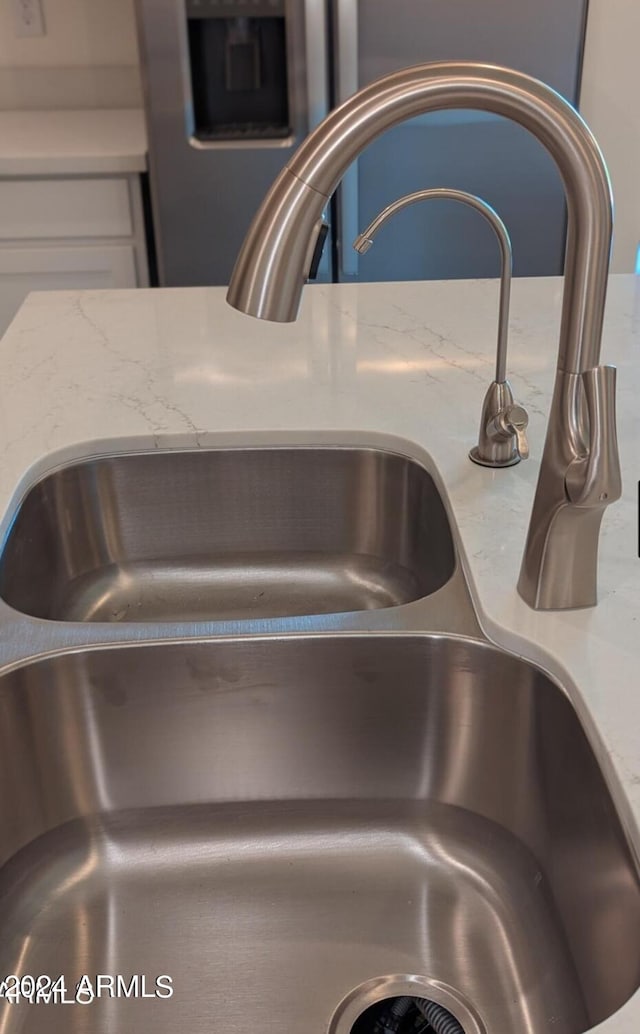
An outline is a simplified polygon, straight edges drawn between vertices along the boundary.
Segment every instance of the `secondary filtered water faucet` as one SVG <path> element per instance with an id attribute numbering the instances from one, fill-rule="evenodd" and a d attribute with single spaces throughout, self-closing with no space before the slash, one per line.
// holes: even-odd
<path id="1" fill-rule="evenodd" d="M 506 367 L 510 297 L 512 274 L 512 250 L 510 238 L 505 224 L 492 207 L 479 197 L 457 189 L 445 188 L 431 188 L 417 191 L 401 197 L 384 208 L 355 240 L 353 246 L 361 254 L 366 253 L 372 245 L 375 236 L 383 225 L 398 212 L 411 205 L 429 200 L 446 200 L 459 202 L 481 214 L 491 227 L 500 246 L 501 262 L 498 331 L 495 378 L 486 393 L 482 409 L 478 444 L 471 449 L 469 455 L 472 461 L 484 466 L 495 467 L 511 466 L 528 457 L 529 450 L 525 432 L 529 418 L 523 407 L 515 404 L 511 387 L 506 377 Z"/>
<path id="2" fill-rule="evenodd" d="M 236 262 L 227 297 L 232 306 L 256 317 L 279 321 L 295 320 L 322 223 L 322 212 L 347 168 L 369 143 L 387 129 L 414 116 L 442 109 L 477 109 L 507 117 L 531 131 L 554 158 L 564 182 L 568 213 L 564 292 L 556 379 L 548 428 L 518 586 L 523 600 L 536 609 L 559 609 L 591 606 L 597 602 L 597 561 L 599 530 L 604 509 L 622 494 L 615 419 L 615 367 L 599 365 L 600 349 L 612 231 L 612 199 L 607 171 L 599 147 L 584 121 L 571 105 L 545 84 L 514 70 L 468 62 L 419 65 L 384 77 L 363 89 L 329 114 L 303 143 L 275 181 L 253 221 Z"/>

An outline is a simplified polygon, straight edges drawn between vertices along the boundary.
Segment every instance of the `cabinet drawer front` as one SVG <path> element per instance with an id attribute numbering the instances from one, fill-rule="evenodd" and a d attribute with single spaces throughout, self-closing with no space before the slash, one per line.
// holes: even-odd
<path id="1" fill-rule="evenodd" d="M 131 210 L 127 179 L 114 177 L 98 179 L 0 180 L 0 239 L 8 240 L 101 237 L 130 237 L 133 233 Z"/>
<path id="2" fill-rule="evenodd" d="M 69 247 L 58 246 L 25 248 L 21 247 L 0 247 L 0 337 L 29 292 L 36 290 L 133 288 L 137 286 L 134 250 L 133 245 L 117 244 L 105 244 L 92 246 L 88 244 Z"/>

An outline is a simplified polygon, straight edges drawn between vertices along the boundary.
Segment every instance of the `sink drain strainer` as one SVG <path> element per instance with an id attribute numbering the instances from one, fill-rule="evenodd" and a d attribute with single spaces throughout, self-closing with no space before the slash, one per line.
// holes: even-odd
<path id="1" fill-rule="evenodd" d="M 329 1027 L 329 1034 L 487 1034 L 486 1028 L 469 1002 L 456 990 L 441 982 L 415 975 L 392 975 L 373 979 L 354 988 L 342 1001 L 336 1010 Z"/>

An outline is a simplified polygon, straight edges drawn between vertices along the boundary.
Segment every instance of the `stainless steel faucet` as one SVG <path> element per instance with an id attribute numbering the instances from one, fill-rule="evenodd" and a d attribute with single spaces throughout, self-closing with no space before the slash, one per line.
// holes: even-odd
<path id="1" fill-rule="evenodd" d="M 495 210 L 481 198 L 461 190 L 449 188 L 429 188 L 405 195 L 385 207 L 357 237 L 352 247 L 361 254 L 366 253 L 373 244 L 375 236 L 388 219 L 409 205 L 429 200 L 451 200 L 462 203 L 481 214 L 491 227 L 499 243 L 501 258 L 501 268 L 495 380 L 490 384 L 483 403 L 478 442 L 470 451 L 469 455 L 473 462 L 493 468 L 511 466 L 529 457 L 529 448 L 525 432 L 528 425 L 528 415 L 523 407 L 515 404 L 511 386 L 506 378 L 506 367 L 510 298 L 513 262 L 511 241 L 506 226 Z"/>
<path id="2" fill-rule="evenodd" d="M 612 197 L 607 171 L 597 143 L 580 115 L 559 95 L 543 83 L 513 70 L 469 62 L 452 62 L 416 66 L 378 79 L 332 111 L 303 143 L 275 181 L 253 221 L 236 262 L 227 297 L 233 307 L 257 317 L 279 321 L 294 320 L 321 227 L 323 209 L 349 165 L 380 133 L 414 116 L 436 110 L 462 108 L 488 111 L 514 120 L 538 138 L 556 162 L 564 182 L 568 212 L 565 281 L 556 381 L 541 465 L 518 586 L 523 600 L 536 609 L 559 609 L 591 606 L 597 602 L 597 556 L 600 524 L 606 506 L 621 496 L 621 484 L 615 421 L 615 367 L 599 365 L 600 349 L 612 230 Z"/>

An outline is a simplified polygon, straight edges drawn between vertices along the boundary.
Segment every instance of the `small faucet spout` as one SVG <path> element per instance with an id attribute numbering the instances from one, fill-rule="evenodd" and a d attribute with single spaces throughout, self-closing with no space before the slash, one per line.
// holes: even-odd
<path id="1" fill-rule="evenodd" d="M 529 417 L 523 407 L 515 405 L 511 387 L 506 378 L 506 368 L 510 298 L 512 274 L 512 246 L 507 228 L 495 210 L 481 198 L 458 189 L 444 188 L 429 188 L 404 195 L 384 208 L 355 240 L 353 246 L 361 254 L 366 253 L 373 244 L 375 236 L 383 225 L 399 211 L 410 205 L 429 200 L 446 200 L 459 202 L 481 214 L 491 227 L 500 246 L 501 262 L 498 331 L 495 378 L 489 387 L 483 404 L 478 443 L 469 452 L 470 459 L 480 465 L 494 467 L 512 466 L 528 457 L 529 451 L 525 433 Z"/>
<path id="2" fill-rule="evenodd" d="M 375 236 L 385 223 L 398 212 L 408 206 L 430 200 L 443 200 L 454 201 L 466 206 L 479 213 L 490 226 L 499 245 L 501 260 L 500 291 L 495 381 L 502 384 L 506 379 L 506 369 L 510 297 L 513 265 L 511 240 L 506 226 L 496 211 L 483 199 L 462 190 L 447 188 L 431 188 L 417 191 L 403 196 L 385 207 L 358 236 L 352 246 L 362 255 L 372 247 Z"/>
<path id="3" fill-rule="evenodd" d="M 590 606 L 596 602 L 596 564 L 599 527 L 604 507 L 620 496 L 620 479 L 612 396 L 612 374 L 585 373 L 598 370 L 612 230 L 612 199 L 607 171 L 596 141 L 578 113 L 561 96 L 543 83 L 513 70 L 467 61 L 418 66 L 388 75 L 366 87 L 328 115 L 303 144 L 277 178 L 254 219 L 238 257 L 226 298 L 235 308 L 260 318 L 281 321 L 295 320 L 324 206 L 352 161 L 382 132 L 413 116 L 444 109 L 474 109 L 495 113 L 521 124 L 540 140 L 557 164 L 565 186 L 568 220 L 564 275 L 565 282 L 555 390 L 518 590 L 529 605 L 542 609 Z"/>

